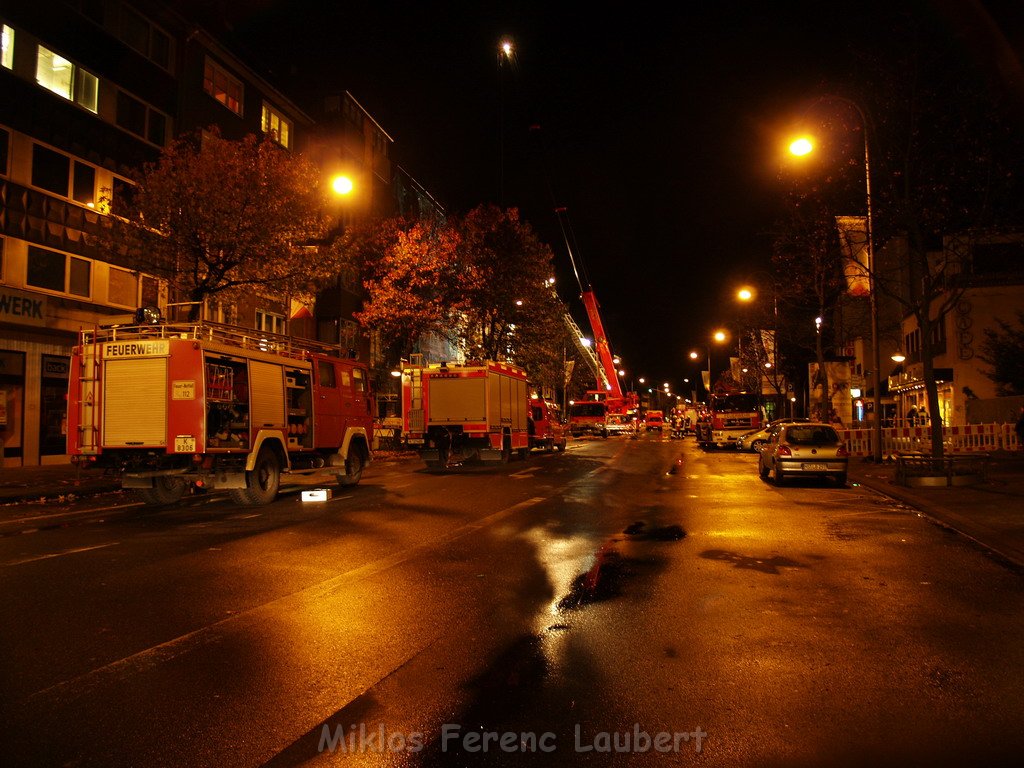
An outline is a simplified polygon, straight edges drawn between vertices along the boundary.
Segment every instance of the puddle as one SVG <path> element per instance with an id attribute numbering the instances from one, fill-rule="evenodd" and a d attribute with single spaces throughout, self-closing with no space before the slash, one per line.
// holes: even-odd
<path id="1" fill-rule="evenodd" d="M 684 529 L 678 525 L 672 525 L 656 527 L 648 527 L 644 521 L 637 521 L 627 527 L 622 533 L 631 536 L 635 540 L 670 541 L 677 541 L 683 539 L 687 535 Z"/>

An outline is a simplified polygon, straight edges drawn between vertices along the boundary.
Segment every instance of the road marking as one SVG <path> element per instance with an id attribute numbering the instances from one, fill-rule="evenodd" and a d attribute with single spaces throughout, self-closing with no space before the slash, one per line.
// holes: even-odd
<path id="1" fill-rule="evenodd" d="M 26 558 L 5 563 L 8 566 L 13 566 L 50 559 L 67 555 L 85 552 L 104 548 L 117 545 L 120 542 L 111 542 L 103 544 L 72 549 L 61 552 L 42 555 Z"/>
<path id="2" fill-rule="evenodd" d="M 431 549 L 446 545 L 551 498 L 547 496 L 528 499 L 456 528 L 444 535 L 394 554 L 352 569 L 329 579 L 232 615 L 165 642 L 161 643 L 31 694 L 27 700 L 34 701 L 51 697 L 66 702 L 84 695 L 106 682 L 144 672 L 159 665 L 223 638 L 225 634 L 224 629 L 231 624 L 290 601 L 318 598 L 329 595 L 346 583 L 362 580 L 395 567 Z"/>
<path id="3" fill-rule="evenodd" d="M 141 502 L 93 508 L 85 510 L 60 512 L 48 514 L 38 515 L 14 519 L 5 520 L 4 524 L 14 524 L 65 517 L 75 517 L 90 514 L 94 514 L 98 512 L 113 511 L 141 506 Z"/>
<path id="4" fill-rule="evenodd" d="M 533 466 L 520 470 L 511 474 L 510 477 L 521 479 L 527 477 L 533 473 L 537 472 L 541 467 L 539 466 Z"/>

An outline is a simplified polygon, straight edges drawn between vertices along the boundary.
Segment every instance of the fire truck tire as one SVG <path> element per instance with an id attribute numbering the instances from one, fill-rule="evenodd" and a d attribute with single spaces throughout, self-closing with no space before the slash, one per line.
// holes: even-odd
<path id="1" fill-rule="evenodd" d="M 562 440 L 561 442 L 555 444 L 555 448 L 558 452 L 562 452 L 566 450 L 566 441 Z"/>
<path id="2" fill-rule="evenodd" d="M 259 506 L 271 503 L 277 496 L 280 484 L 280 462 L 274 450 L 265 446 L 259 451 L 253 470 L 246 473 L 247 488 L 243 489 L 230 489 L 230 496 L 235 503 L 247 506 Z"/>
<path id="3" fill-rule="evenodd" d="M 153 480 L 153 487 L 148 489 L 136 489 L 136 494 L 140 501 L 149 506 L 163 506 L 172 504 L 180 500 L 184 495 L 188 485 L 181 478 L 158 477 Z"/>
<path id="4" fill-rule="evenodd" d="M 350 449 L 345 463 L 346 469 L 346 475 L 338 475 L 338 484 L 343 487 L 348 487 L 358 485 L 366 463 L 364 451 L 362 446 L 358 444 L 353 444 Z"/>
<path id="5" fill-rule="evenodd" d="M 503 464 L 507 464 L 511 459 L 512 450 L 510 437 L 506 435 L 503 439 L 503 444 L 500 462 Z"/>

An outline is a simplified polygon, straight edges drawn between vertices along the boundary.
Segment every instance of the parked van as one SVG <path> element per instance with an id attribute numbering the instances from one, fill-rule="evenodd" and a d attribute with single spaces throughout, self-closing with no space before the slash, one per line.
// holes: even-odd
<path id="1" fill-rule="evenodd" d="M 649 410 L 646 414 L 645 423 L 646 431 L 663 431 L 664 421 L 664 415 L 662 410 Z"/>

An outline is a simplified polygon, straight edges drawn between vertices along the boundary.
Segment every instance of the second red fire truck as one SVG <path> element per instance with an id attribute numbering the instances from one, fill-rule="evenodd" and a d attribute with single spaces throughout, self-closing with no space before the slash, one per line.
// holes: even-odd
<path id="1" fill-rule="evenodd" d="M 530 449 L 528 384 L 525 371 L 513 365 L 491 361 L 463 364 L 448 363 L 406 365 L 402 372 L 403 433 L 409 446 L 416 448 L 429 469 L 441 469 L 468 462 L 507 462 L 514 451 L 524 458 Z"/>

